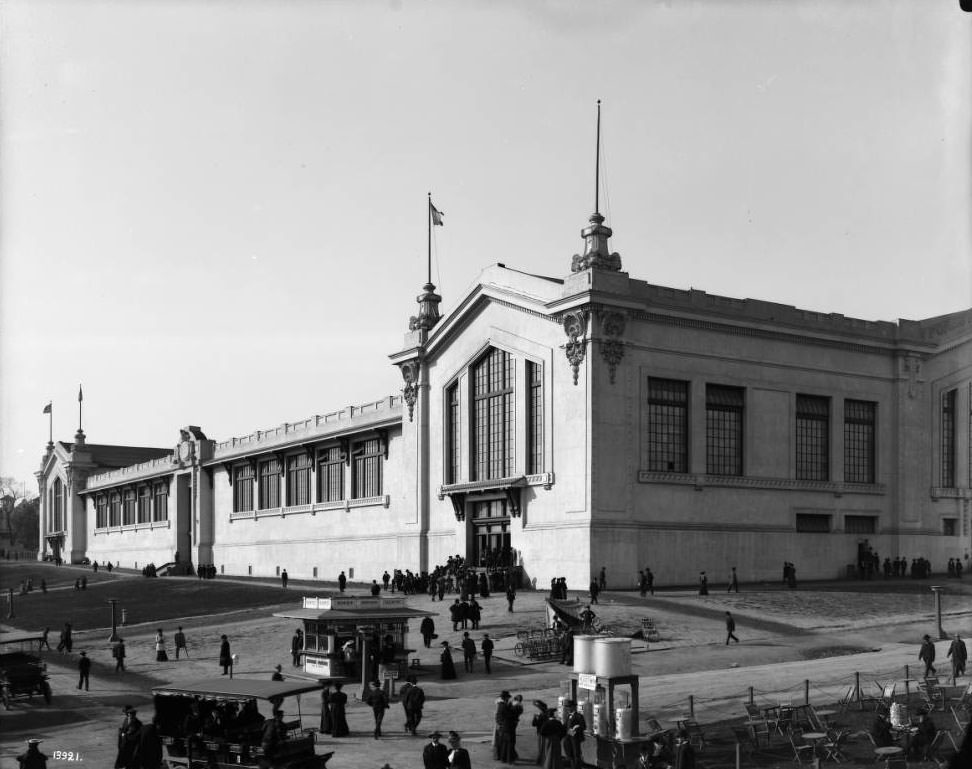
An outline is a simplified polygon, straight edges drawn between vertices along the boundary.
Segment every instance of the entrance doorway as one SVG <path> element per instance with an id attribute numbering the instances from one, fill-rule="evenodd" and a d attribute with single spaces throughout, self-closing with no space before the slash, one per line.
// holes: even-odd
<path id="1" fill-rule="evenodd" d="M 508 564 L 511 556 L 510 516 L 505 498 L 472 502 L 472 518 L 473 548 L 472 558 L 474 566 L 483 567 L 494 567 Z"/>

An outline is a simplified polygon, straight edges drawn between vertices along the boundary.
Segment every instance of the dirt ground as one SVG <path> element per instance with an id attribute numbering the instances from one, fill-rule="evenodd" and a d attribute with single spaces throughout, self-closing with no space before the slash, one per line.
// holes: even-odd
<path id="1" fill-rule="evenodd" d="M 802 703 L 807 697 L 817 708 L 835 703 L 858 679 L 864 692 L 876 692 L 876 681 L 899 680 L 899 700 L 907 678 L 918 677 L 917 647 L 923 633 L 937 634 L 932 579 L 805 584 L 792 591 L 776 585 L 744 585 L 737 595 L 714 590 L 704 598 L 687 588 L 664 588 L 643 600 L 637 593 L 607 590 L 593 610 L 616 635 L 637 635 L 644 617 L 652 617 L 661 637 L 656 644 L 633 640 L 632 669 L 639 677 L 642 732 L 649 717 L 670 729 L 683 715 L 694 715 L 706 731 L 706 746 L 699 759 L 710 768 L 735 765 L 735 745 L 730 726 L 742 723 L 746 700 L 765 707 L 783 702 Z M 51 706 L 25 701 L 0 714 L 0 767 L 22 751 L 26 736 L 41 737 L 43 752 L 72 751 L 93 767 L 112 767 L 121 707 L 129 703 L 151 716 L 151 686 L 217 676 L 219 634 L 226 633 L 240 659 L 235 675 L 265 680 L 279 663 L 287 676 L 302 676 L 290 666 L 289 647 L 295 624 L 272 613 L 298 606 L 302 594 L 326 594 L 334 585 L 292 582 L 287 592 L 276 583 L 257 580 L 146 579 L 126 572 L 92 583 L 90 571 L 64 565 L 48 581 L 47 597 L 35 592 L 24 598 L 6 628 L 52 629 L 52 641 L 68 615 L 78 629 L 72 655 L 44 652 L 56 697 Z M 461 731 L 475 767 L 499 767 L 490 754 L 493 702 L 501 688 L 522 693 L 526 704 L 536 698 L 555 703 L 570 670 L 556 660 L 533 660 L 515 655 L 516 632 L 543 626 L 545 594 L 521 591 L 511 614 L 502 595 L 482 600 L 483 618 L 477 641 L 485 631 L 497 641 L 496 664 L 489 676 L 481 668 L 454 681 L 438 680 L 438 648 L 418 648 L 419 680 L 428 696 L 422 728 Z M 351 738 L 321 740 L 318 752 L 335 751 L 329 769 L 377 769 L 387 762 L 395 769 L 420 767 L 423 738 L 404 735 L 400 706 L 393 702 L 382 740 L 371 739 L 371 711 L 354 699 L 357 687 L 349 687 Z M 140 602 L 133 615 L 143 621 L 120 628 L 128 647 L 128 671 L 114 674 L 108 641 L 107 596 Z M 948 633 L 972 634 L 972 586 L 948 580 L 943 602 L 943 626 Z M 190 640 L 190 659 L 156 663 L 152 641 L 158 626 L 170 640 L 180 623 Z M 793 749 L 780 738 L 742 756 L 741 766 L 791 766 Z M 461 637 L 447 621 L 448 604 L 417 596 L 408 604 L 433 611 L 439 637 L 456 647 Z M 536 743 L 529 723 L 533 710 L 530 706 L 520 723 L 521 764 L 533 764 Z M 77 691 L 77 653 L 83 648 L 94 661 L 91 692 Z M 848 744 L 851 761 L 873 766 L 873 749 L 859 737 Z M 859 731 L 874 714 L 852 709 L 838 715 L 840 726 Z M 316 724 L 321 706 L 313 695 L 301 697 L 301 715 Z M 23 564 L 0 563 L 0 582 L 18 584 Z M 725 645 L 725 611 L 734 613 L 740 644 Z M 961 736 L 950 711 L 934 713 L 935 722 L 957 739 Z M 74 579 L 88 574 L 88 590 L 74 591 Z M 594 765 L 594 739 L 587 740 L 587 761 Z M 31 564 L 36 587 L 39 575 L 48 564 Z M 937 644 L 943 671 L 947 641 Z M 51 760 L 50 768 L 70 764 Z M 953 750 L 948 740 L 943 755 Z"/>

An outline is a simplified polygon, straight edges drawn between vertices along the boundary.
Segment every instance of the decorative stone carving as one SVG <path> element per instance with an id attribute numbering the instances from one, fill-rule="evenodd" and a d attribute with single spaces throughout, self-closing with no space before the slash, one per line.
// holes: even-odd
<path id="1" fill-rule="evenodd" d="M 608 227 L 603 225 L 604 217 L 597 213 L 593 213 L 589 219 L 590 225 L 583 229 L 581 234 L 585 241 L 585 250 L 583 255 L 574 255 L 572 259 L 571 272 L 579 272 L 591 268 L 613 271 L 621 271 L 621 258 L 617 252 L 609 253 L 608 240 L 614 232 Z"/>
<path id="2" fill-rule="evenodd" d="M 625 329 L 626 321 L 624 314 L 619 312 L 611 311 L 603 313 L 602 320 L 602 329 L 604 334 L 608 336 L 619 336 L 623 335 Z"/>
<path id="3" fill-rule="evenodd" d="M 616 373 L 616 369 L 624 355 L 624 349 L 623 342 L 617 339 L 607 339 L 601 342 L 601 351 L 602 357 L 609 367 L 609 378 L 612 385 L 615 383 Z"/>
<path id="4" fill-rule="evenodd" d="M 907 386 L 907 394 L 910 399 L 917 397 L 919 386 L 923 380 L 920 379 L 922 366 L 922 361 L 918 356 L 912 355 L 906 355 L 902 360 L 902 367 L 908 379 Z"/>
<path id="5" fill-rule="evenodd" d="M 404 362 L 399 365 L 405 384 L 402 391 L 404 400 L 408 408 L 409 422 L 413 421 L 414 409 L 418 396 L 419 361 L 417 359 Z"/>
<path id="6" fill-rule="evenodd" d="M 409 331 L 421 330 L 428 331 L 438 322 L 440 318 L 438 307 L 442 297 L 435 293 L 435 286 L 428 282 L 423 288 L 423 292 L 416 300 L 420 307 L 419 314 L 410 318 L 409 323 Z"/>
<path id="7" fill-rule="evenodd" d="M 588 312 L 584 310 L 566 313 L 562 320 L 565 332 L 569 340 L 565 346 L 565 353 L 573 373 L 573 381 L 576 386 L 578 382 L 579 368 L 584 360 L 586 352 L 586 336 L 588 324 Z"/>

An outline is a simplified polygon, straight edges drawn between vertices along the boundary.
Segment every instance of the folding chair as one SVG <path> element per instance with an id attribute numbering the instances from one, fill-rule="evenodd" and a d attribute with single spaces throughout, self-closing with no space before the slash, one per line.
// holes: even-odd
<path id="1" fill-rule="evenodd" d="M 696 720 L 687 720 L 683 722 L 683 729 L 687 732 L 690 744 L 697 747 L 698 751 L 703 751 L 705 747 L 705 738 L 703 730 Z"/>
<path id="2" fill-rule="evenodd" d="M 964 719 L 960 716 L 959 711 L 956 706 L 952 706 L 950 709 L 956 723 L 960 730 L 964 732 L 968 728 L 970 720 L 968 716 Z"/>
<path id="3" fill-rule="evenodd" d="M 824 755 L 825 760 L 832 760 L 837 763 L 846 759 L 842 749 L 847 740 L 849 734 L 849 730 L 837 730 L 833 732 L 828 732 L 829 736 L 828 740 L 823 743 Z"/>
<path id="4" fill-rule="evenodd" d="M 939 685 L 927 681 L 923 684 L 919 684 L 919 691 L 923 700 L 926 702 L 931 710 L 935 710 L 940 705 L 943 711 L 945 708 L 945 694 L 943 688 Z"/>
<path id="5" fill-rule="evenodd" d="M 769 721 L 756 705 L 747 702 L 745 706 L 748 718 L 748 726 L 758 744 L 758 739 L 760 735 L 764 736 L 768 744 L 770 739 L 771 727 Z"/>
<path id="6" fill-rule="evenodd" d="M 880 691 L 879 696 L 867 696 L 862 698 L 862 702 L 874 703 L 875 711 L 880 704 L 890 708 L 890 705 L 894 703 L 896 685 L 893 681 L 887 684 L 880 683 L 882 682 L 874 681 Z"/>
<path id="7" fill-rule="evenodd" d="M 795 761 L 798 766 L 811 766 L 818 765 L 817 757 L 815 755 L 813 745 L 807 744 L 803 742 L 802 735 L 795 735 L 791 732 L 786 735 L 792 747 Z"/>
<path id="8" fill-rule="evenodd" d="M 838 699 L 837 703 L 839 708 L 839 713 L 842 715 L 855 701 L 857 693 L 857 686 L 851 685 L 842 696 Z"/>
<path id="9" fill-rule="evenodd" d="M 949 733 L 945 730 L 938 730 L 934 738 L 925 748 L 922 754 L 923 760 L 928 761 L 936 760 L 937 762 L 939 752 L 946 735 Z"/>
<path id="10" fill-rule="evenodd" d="M 740 746 L 743 751 L 750 755 L 758 751 L 759 745 L 757 740 L 751 730 L 751 726 L 730 726 L 735 739 L 736 744 Z"/>

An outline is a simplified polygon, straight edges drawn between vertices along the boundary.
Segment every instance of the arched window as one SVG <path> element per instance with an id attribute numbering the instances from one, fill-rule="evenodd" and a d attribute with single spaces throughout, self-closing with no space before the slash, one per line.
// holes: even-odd
<path id="1" fill-rule="evenodd" d="M 512 476 L 514 471 L 515 453 L 515 414 L 514 367 L 511 354 L 492 347 L 473 368 L 474 393 L 473 434 L 475 480 L 489 480 Z"/>

